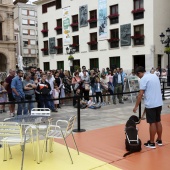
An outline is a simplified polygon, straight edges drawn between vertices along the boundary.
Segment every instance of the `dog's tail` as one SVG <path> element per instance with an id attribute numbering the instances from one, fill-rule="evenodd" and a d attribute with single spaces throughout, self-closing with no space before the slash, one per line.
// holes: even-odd
<path id="1" fill-rule="evenodd" d="M 131 150 L 131 151 L 128 152 L 123 155 L 123 157 L 125 157 L 135 152 Z"/>

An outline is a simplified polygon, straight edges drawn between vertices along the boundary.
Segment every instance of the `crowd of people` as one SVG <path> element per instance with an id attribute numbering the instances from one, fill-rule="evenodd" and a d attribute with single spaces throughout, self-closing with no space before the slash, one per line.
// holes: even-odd
<path id="1" fill-rule="evenodd" d="M 92 109 L 100 108 L 102 106 L 113 103 L 113 104 L 117 104 L 117 96 L 119 104 L 123 104 L 122 94 L 124 87 L 124 83 L 126 80 L 126 75 L 123 70 L 123 68 L 114 68 L 116 69 L 103 68 L 101 72 L 98 69 L 88 70 L 83 65 L 81 71 L 77 70 L 71 75 L 70 71 L 56 70 L 51 70 L 44 72 L 40 70 L 35 70 L 34 68 L 30 68 L 30 70 L 25 73 L 21 70 L 16 71 L 11 69 L 8 76 L 4 82 L 2 81 L 0 85 L 0 103 L 7 102 L 7 101 L 11 102 L 15 101 L 18 102 L 25 101 L 29 101 L 24 103 L 18 103 L 17 115 L 25 114 L 29 114 L 32 108 L 50 108 L 52 112 L 57 112 L 59 108 L 70 100 L 69 98 L 63 99 L 63 98 L 67 97 L 76 96 L 80 96 L 81 99 L 80 106 L 82 109 L 88 107 Z M 15 116 L 15 104 L 9 104 L 9 110 L 11 116 Z M 0 113 L 5 112 L 5 105 L 0 105 Z M 75 97 L 73 99 L 73 105 L 76 109 L 77 105 L 77 98 Z M 134 76 L 135 74 L 133 70 L 130 75 Z M 93 97 L 89 98 L 90 90 Z M 112 95 L 116 93 L 121 93 L 118 95 Z M 109 97 L 105 95 L 110 94 Z M 36 103 L 30 101 L 37 101 Z M 158 72 L 153 72 L 156 74 Z"/>

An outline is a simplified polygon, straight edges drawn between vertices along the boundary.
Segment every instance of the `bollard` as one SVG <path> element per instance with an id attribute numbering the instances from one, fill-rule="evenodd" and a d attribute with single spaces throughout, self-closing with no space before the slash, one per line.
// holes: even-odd
<path id="1" fill-rule="evenodd" d="M 141 103 L 140 101 L 139 108 L 139 119 L 141 119 Z"/>
<path id="2" fill-rule="evenodd" d="M 81 125 L 80 112 L 80 96 L 78 96 L 78 101 L 77 114 L 77 129 L 74 129 L 73 132 L 85 132 L 86 130 L 85 129 L 81 129 Z"/>

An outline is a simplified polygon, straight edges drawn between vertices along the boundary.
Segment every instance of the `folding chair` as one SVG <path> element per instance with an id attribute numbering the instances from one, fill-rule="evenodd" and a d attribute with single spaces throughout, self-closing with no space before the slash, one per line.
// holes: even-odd
<path id="1" fill-rule="evenodd" d="M 69 155 L 72 163 L 73 165 L 73 161 L 67 144 L 66 139 L 70 134 L 71 134 L 77 151 L 79 156 L 79 153 L 78 148 L 76 142 L 74 138 L 73 131 L 72 133 L 73 128 L 76 118 L 76 116 L 74 116 L 70 118 L 69 121 L 63 120 L 58 120 L 56 123 L 56 125 L 49 125 L 48 129 L 47 130 L 46 139 L 44 142 L 43 150 L 42 154 L 42 158 L 43 160 L 44 148 L 45 150 L 45 145 L 46 140 L 47 140 L 50 139 L 49 145 L 49 149 L 51 153 L 53 150 L 52 143 L 53 145 L 53 140 L 56 139 L 63 139 L 64 141 Z M 59 121 L 62 124 L 63 123 L 67 125 L 66 129 L 65 130 L 65 131 L 62 130 L 60 126 L 58 126 Z"/>
<path id="2" fill-rule="evenodd" d="M 4 161 L 8 160 L 7 159 L 7 147 L 9 150 L 10 159 L 12 159 L 12 155 L 10 147 L 11 144 L 20 144 L 22 146 L 24 142 L 24 140 L 23 136 L 22 129 L 21 125 L 15 122 L 0 122 L 0 138 L 1 136 L 0 143 L 1 141 L 3 146 L 4 152 Z M 29 141 L 31 139 L 31 141 L 33 143 L 32 131 L 30 131 L 30 133 L 31 137 L 30 139 L 30 136 L 26 136 L 26 137 L 25 141 Z M 33 155 L 34 153 L 34 146 L 33 148 Z"/>

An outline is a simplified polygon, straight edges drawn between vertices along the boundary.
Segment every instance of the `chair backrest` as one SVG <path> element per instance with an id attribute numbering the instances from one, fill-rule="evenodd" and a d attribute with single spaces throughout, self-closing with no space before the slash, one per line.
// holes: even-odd
<path id="1" fill-rule="evenodd" d="M 22 139 L 22 129 L 20 125 L 21 124 L 19 124 L 15 122 L 0 122 L 0 137 L 3 138 L 11 137 L 18 138 Z"/>
<path id="2" fill-rule="evenodd" d="M 31 115 L 38 116 L 51 116 L 51 110 L 48 108 L 33 108 L 31 111 Z"/>
<path id="3" fill-rule="evenodd" d="M 72 132 L 76 118 L 76 116 L 72 116 L 69 120 L 68 123 L 65 133 L 66 137 L 67 136 Z"/>

